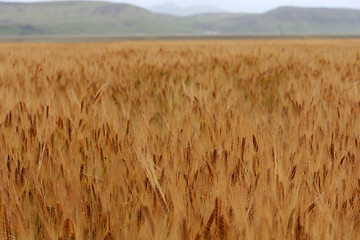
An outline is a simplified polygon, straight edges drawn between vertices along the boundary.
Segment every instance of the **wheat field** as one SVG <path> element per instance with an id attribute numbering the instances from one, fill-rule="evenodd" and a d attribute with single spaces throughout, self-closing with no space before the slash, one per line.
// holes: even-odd
<path id="1" fill-rule="evenodd" d="M 360 40 L 343 40 L 277 40 L 133 42 L 74 44 L 0 44 L 0 214 L 2 239 L 245 239 L 360 239 L 360 233 L 360 109 Z"/>

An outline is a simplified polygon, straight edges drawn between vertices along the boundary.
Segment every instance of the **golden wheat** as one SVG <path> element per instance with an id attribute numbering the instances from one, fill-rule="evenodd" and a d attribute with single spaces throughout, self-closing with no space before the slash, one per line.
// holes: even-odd
<path id="1" fill-rule="evenodd" d="M 197 41 L 143 42 L 84 44 L 0 44 L 0 94 L 2 101 L 0 107 L 0 201 L 3 237 L 10 239 L 358 239 L 360 235 L 360 149 L 358 135 L 360 128 L 360 40 L 337 40 Z"/>

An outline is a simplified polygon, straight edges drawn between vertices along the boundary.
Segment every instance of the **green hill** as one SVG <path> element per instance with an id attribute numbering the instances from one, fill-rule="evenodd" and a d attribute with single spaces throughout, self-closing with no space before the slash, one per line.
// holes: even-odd
<path id="1" fill-rule="evenodd" d="M 185 21 L 178 21 L 176 17 L 160 14 L 154 14 L 144 9 L 126 4 L 117 4 L 102 2 L 51 2 L 47 3 L 20 3 L 0 3 L 0 35 L 10 35 L 14 36 L 19 35 L 122 35 L 173 34 L 185 34 L 198 33 Z"/>
<path id="2" fill-rule="evenodd" d="M 254 34 L 288 35 L 295 34 L 299 35 L 308 34 L 343 35 L 360 34 L 360 10 L 344 9 L 310 8 L 303 8 L 283 7 L 261 14 L 228 14 L 224 13 L 195 15 L 186 17 L 178 17 L 170 15 L 153 13 L 142 8 L 127 4 L 100 2 L 84 2 L 71 1 L 67 2 L 27 3 L 0 3 L 0 36 L 21 36 L 34 35 L 61 36 L 65 35 L 72 36 L 109 36 L 178 35 L 204 35 L 208 33 L 245 35 Z"/>

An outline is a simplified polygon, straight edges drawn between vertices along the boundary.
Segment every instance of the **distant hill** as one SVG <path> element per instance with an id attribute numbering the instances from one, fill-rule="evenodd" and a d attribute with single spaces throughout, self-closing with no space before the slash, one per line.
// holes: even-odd
<path id="1" fill-rule="evenodd" d="M 178 5 L 168 2 L 170 3 L 158 4 L 160 5 L 155 5 L 149 8 L 152 12 L 159 13 L 163 13 L 172 15 L 177 16 L 189 16 L 197 14 L 212 13 L 224 13 L 228 12 L 228 11 L 209 5 L 196 5 L 185 7 L 179 7 Z"/>
<path id="2" fill-rule="evenodd" d="M 360 10 L 344 9 L 281 7 L 262 14 L 244 14 L 218 13 L 200 14 L 182 17 L 165 14 L 154 13 L 148 10 L 127 4 L 100 2 L 70 1 L 68 2 L 24 3 L 0 3 L 0 36 L 26 36 L 30 35 L 63 36 L 142 36 L 171 35 L 201 35 L 212 34 L 245 35 L 305 35 L 309 34 L 342 35 L 360 35 Z"/>
<path id="3" fill-rule="evenodd" d="M 67 2 L 26 3 L 0 3 L 0 36 L 37 35 L 139 35 L 179 34 L 195 34 L 199 31 L 186 21 L 178 21 L 176 17 L 162 14 L 155 14 L 147 10 L 132 5 L 103 2 L 82 2 L 71 1 Z"/>
<path id="4" fill-rule="evenodd" d="M 323 8 L 307 8 L 285 7 L 281 7 L 261 14 L 258 14 L 226 17 L 215 22 L 210 26 L 213 31 L 220 31 L 225 34 L 252 34 L 287 35 L 356 35 L 360 34 L 360 10 Z"/>

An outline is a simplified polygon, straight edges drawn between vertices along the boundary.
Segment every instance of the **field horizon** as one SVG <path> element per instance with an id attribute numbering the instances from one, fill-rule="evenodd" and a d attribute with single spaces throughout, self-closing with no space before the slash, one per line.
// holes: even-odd
<path id="1" fill-rule="evenodd" d="M 84 43 L 88 44 L 95 43 L 107 43 L 140 42 L 170 42 L 185 41 L 189 42 L 204 41 L 264 41 L 278 40 L 280 41 L 295 40 L 307 40 L 305 41 L 314 40 L 318 41 L 321 40 L 353 40 L 360 39 L 360 35 L 323 35 L 285 35 L 281 36 L 277 35 L 211 35 L 206 36 L 202 35 L 169 35 L 149 36 L 145 35 L 141 36 L 134 36 L 130 35 L 126 36 L 115 36 L 117 35 L 99 36 L 92 35 L 84 36 L 43 36 L 39 35 L 29 36 L 0 36 L 0 43 L 16 44 L 21 43 L 39 43 L 37 44 L 46 43 L 72 43 L 79 44 Z"/>

